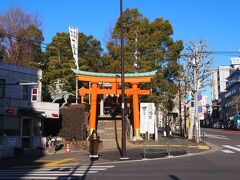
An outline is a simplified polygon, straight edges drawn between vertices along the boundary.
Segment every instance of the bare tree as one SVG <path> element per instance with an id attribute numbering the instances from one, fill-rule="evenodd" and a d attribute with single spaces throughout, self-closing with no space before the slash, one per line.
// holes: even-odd
<path id="1" fill-rule="evenodd" d="M 112 40 L 113 37 L 112 36 L 114 26 L 111 22 L 109 25 L 109 28 L 104 32 L 103 41 L 105 44 L 106 47 L 108 43 L 108 42 Z"/>
<path id="2" fill-rule="evenodd" d="M 9 8 L 5 13 L 0 15 L 0 39 L 1 37 L 0 44 L 0 49 L 4 54 L 3 60 L 7 62 L 20 65 L 24 65 L 28 66 L 36 54 L 36 50 L 41 50 L 40 45 L 43 40 L 43 36 L 41 30 L 38 29 L 42 24 L 38 18 L 32 14 L 25 13 L 21 8 Z"/>
<path id="3" fill-rule="evenodd" d="M 205 86 L 209 85 L 209 83 L 208 76 L 209 78 L 211 72 L 210 69 L 213 59 L 209 56 L 211 51 L 210 52 L 209 47 L 207 41 L 201 40 L 199 42 L 189 41 L 189 42 L 186 47 L 186 50 L 183 56 L 183 58 L 186 62 L 185 67 L 183 73 L 183 81 L 185 89 L 185 93 L 187 93 L 191 92 L 193 95 L 192 99 L 194 100 L 194 107 L 190 107 L 193 108 L 190 112 L 194 112 L 195 113 L 191 113 L 190 121 L 190 127 L 188 133 L 188 138 L 191 139 L 193 138 L 193 134 L 195 135 L 195 139 L 198 143 L 199 142 L 200 132 L 200 124 L 198 116 L 198 111 L 197 98 L 199 93 Z M 194 128 L 193 128 L 195 125 L 195 131 L 193 132 Z"/>

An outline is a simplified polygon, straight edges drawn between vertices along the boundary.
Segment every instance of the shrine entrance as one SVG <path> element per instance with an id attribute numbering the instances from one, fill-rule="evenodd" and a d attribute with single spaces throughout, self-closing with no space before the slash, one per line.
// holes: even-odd
<path id="1" fill-rule="evenodd" d="M 121 89 L 119 84 L 121 83 L 121 73 L 100 73 L 90 72 L 72 69 L 76 76 L 79 81 L 88 82 L 92 85 L 88 88 L 90 89 L 84 88 L 79 88 L 79 94 L 81 97 L 81 103 L 83 103 L 83 97 L 88 94 L 91 96 L 91 100 L 90 113 L 89 123 L 90 133 L 97 128 L 97 123 L 96 119 L 97 109 L 97 95 L 121 95 Z M 141 90 L 138 86 L 139 83 L 145 83 L 150 82 L 153 77 L 157 71 L 150 71 L 152 72 L 140 73 L 125 73 L 124 77 L 125 79 L 125 83 L 129 83 L 131 86 L 131 88 L 125 90 L 125 94 L 128 96 L 132 96 L 133 102 L 132 101 L 133 107 L 133 123 L 134 135 L 135 139 L 140 138 L 140 125 L 139 102 L 139 95 L 149 95 L 151 90 Z M 104 87 L 100 85 L 103 83 L 110 83 L 112 87 Z"/>

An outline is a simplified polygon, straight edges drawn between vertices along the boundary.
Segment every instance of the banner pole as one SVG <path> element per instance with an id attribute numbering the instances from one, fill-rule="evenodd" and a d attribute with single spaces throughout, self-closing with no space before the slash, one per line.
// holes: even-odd
<path id="1" fill-rule="evenodd" d="M 78 104 L 78 79 L 76 76 L 76 104 Z M 78 59 L 78 49 L 77 50 L 77 63 L 76 61 L 77 70 L 79 70 Z M 76 37 L 78 43 L 78 28 L 77 26 L 77 30 Z M 77 49 L 78 47 L 78 45 L 77 43 Z"/>

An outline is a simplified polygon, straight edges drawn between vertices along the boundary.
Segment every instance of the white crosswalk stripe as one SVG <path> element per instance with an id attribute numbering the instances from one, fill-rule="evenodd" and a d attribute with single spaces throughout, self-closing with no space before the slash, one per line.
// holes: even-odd
<path id="1" fill-rule="evenodd" d="M 229 140 L 230 138 L 227 137 L 227 136 L 215 134 L 206 133 L 204 134 L 206 138 L 217 139 Z"/>
<path id="2" fill-rule="evenodd" d="M 227 148 L 227 150 L 223 150 L 225 149 L 221 150 L 225 153 L 234 153 L 237 152 L 235 151 L 240 152 L 240 145 L 234 145 L 236 146 L 228 145 L 221 145 L 225 148 Z"/>
<path id="3" fill-rule="evenodd" d="M 222 150 L 222 152 L 227 153 L 235 153 L 233 151 L 229 150 Z"/>
<path id="4" fill-rule="evenodd" d="M 110 168 L 112 168 L 115 166 L 81 166 L 76 168 L 72 167 L 61 167 L 41 168 L 20 168 L 4 169 L 0 169 L 0 179 L 50 179 L 76 179 L 80 177 L 86 176 L 90 174 L 96 173 L 102 171 L 104 171 Z"/>

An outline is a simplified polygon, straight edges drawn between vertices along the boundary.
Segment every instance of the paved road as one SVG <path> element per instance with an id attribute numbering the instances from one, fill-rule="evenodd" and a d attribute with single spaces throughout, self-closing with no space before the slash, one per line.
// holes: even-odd
<path id="1" fill-rule="evenodd" d="M 230 131 L 214 129 L 202 129 L 206 137 L 206 141 L 210 142 L 214 146 L 211 150 L 200 154 L 181 157 L 169 157 L 152 160 L 131 160 L 124 162 L 100 161 L 98 163 L 91 163 L 87 165 L 77 162 L 78 158 L 74 158 L 75 162 L 73 162 L 71 157 L 66 158 L 66 155 L 60 156 L 52 162 L 46 162 L 40 167 L 38 163 L 35 167 L 18 164 L 18 166 L 12 166 L 12 168 L 0 169 L 0 179 L 71 179 L 94 180 L 131 180 L 138 179 L 147 180 L 145 179 L 154 180 L 193 180 L 214 180 L 212 179 L 221 180 L 240 180 L 240 175 L 239 171 L 240 165 L 240 131 Z M 129 151 L 128 153 L 134 153 Z M 82 159 L 83 154 L 81 154 Z"/>
<path id="2" fill-rule="evenodd" d="M 158 160 L 151 161 L 129 162 L 115 165 L 116 167 L 103 172 L 88 176 L 86 179 L 103 180 L 111 179 L 118 180 L 124 179 L 125 180 L 140 179 L 144 180 L 147 179 L 152 180 L 156 179 L 167 180 L 214 180 L 212 179 L 221 180 L 239 180 L 240 178 L 240 132 L 236 131 L 232 131 L 209 129 L 202 129 L 206 136 L 206 140 L 214 145 L 212 152 L 204 153 L 199 155 L 177 158 L 162 159 Z"/>

